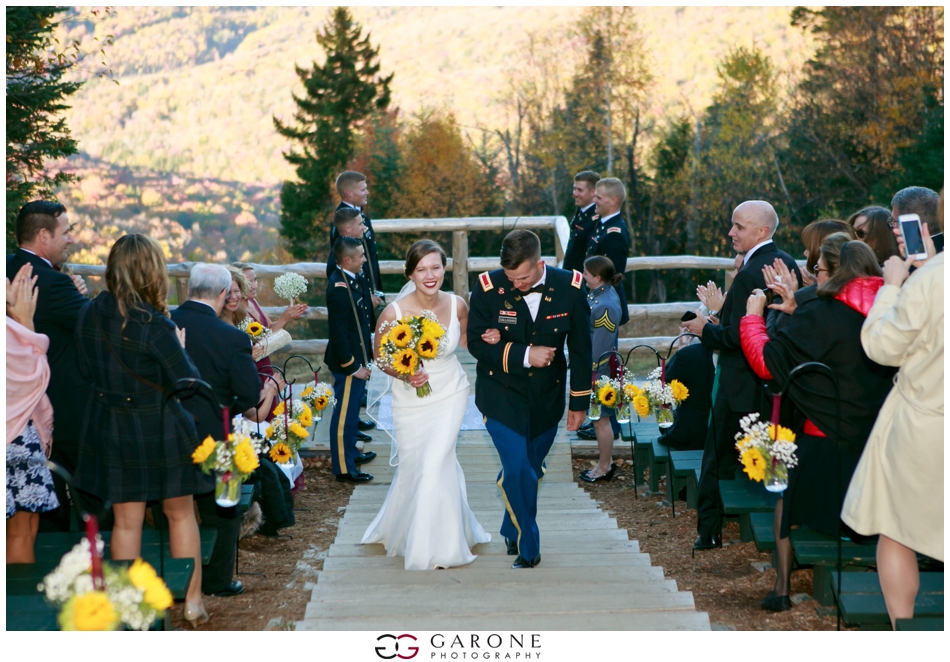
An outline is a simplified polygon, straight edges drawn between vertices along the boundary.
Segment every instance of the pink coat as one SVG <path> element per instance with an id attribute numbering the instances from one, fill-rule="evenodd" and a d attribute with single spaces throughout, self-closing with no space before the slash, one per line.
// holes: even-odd
<path id="1" fill-rule="evenodd" d="M 33 332 L 9 317 L 6 317 L 6 363 L 7 445 L 23 433 L 32 418 L 47 456 L 52 442 L 53 409 L 46 392 L 50 378 L 50 370 L 46 355 L 49 345 L 49 337 Z"/>

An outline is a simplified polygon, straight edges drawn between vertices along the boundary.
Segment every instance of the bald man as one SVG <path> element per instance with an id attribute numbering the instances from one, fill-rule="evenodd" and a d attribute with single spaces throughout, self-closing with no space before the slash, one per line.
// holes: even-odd
<path id="1" fill-rule="evenodd" d="M 734 438 L 740 427 L 740 418 L 761 409 L 762 385 L 743 355 L 739 335 L 740 320 L 745 313 L 747 299 L 755 288 L 766 290 L 762 268 L 780 258 L 796 276 L 801 288 L 801 277 L 794 259 L 775 245 L 772 238 L 780 222 L 772 205 L 763 201 L 746 201 L 734 209 L 729 236 L 737 253 L 745 253 L 743 261 L 727 294 L 721 311 L 717 311 L 720 324 L 712 324 L 701 315 L 683 324 L 689 331 L 699 335 L 706 349 L 719 351 L 719 384 L 713 408 L 713 419 L 705 442 L 698 494 L 698 535 L 693 549 L 709 549 L 721 547 L 722 510 L 718 479 L 733 479 L 739 464 Z"/>

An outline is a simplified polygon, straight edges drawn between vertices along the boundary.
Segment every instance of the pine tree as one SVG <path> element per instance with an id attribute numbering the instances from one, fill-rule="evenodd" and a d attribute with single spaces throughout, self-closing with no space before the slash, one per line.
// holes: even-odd
<path id="1" fill-rule="evenodd" d="M 285 181 L 281 192 L 280 233 L 288 241 L 288 250 L 298 259 L 314 258 L 318 250 L 327 248 L 329 215 L 333 208 L 333 180 L 352 158 L 356 145 L 356 138 L 363 123 L 377 112 L 386 110 L 391 100 L 390 83 L 393 76 L 379 76 L 378 49 L 371 46 L 368 35 L 362 37 L 362 27 L 354 22 L 348 8 L 338 6 L 332 12 L 323 32 L 317 32 L 316 40 L 327 56 L 322 66 L 314 62 L 311 69 L 295 67 L 305 91 L 304 97 L 292 96 L 297 106 L 292 126 L 275 117 L 273 122 L 279 134 L 292 140 L 294 145 L 284 158 L 296 168 L 297 181 Z"/>
<path id="2" fill-rule="evenodd" d="M 77 153 L 77 142 L 71 136 L 62 113 L 69 107 L 65 101 L 80 87 L 81 83 L 63 81 L 64 76 L 77 60 L 65 53 L 55 53 L 52 47 L 55 17 L 65 9 L 56 7 L 15 6 L 6 8 L 6 220 L 7 224 L 6 243 L 8 253 L 15 249 L 14 222 L 20 207 L 30 200 L 39 197 L 52 198 L 55 186 L 74 180 L 75 176 L 60 172 L 53 174 L 45 170 L 48 161 Z"/>

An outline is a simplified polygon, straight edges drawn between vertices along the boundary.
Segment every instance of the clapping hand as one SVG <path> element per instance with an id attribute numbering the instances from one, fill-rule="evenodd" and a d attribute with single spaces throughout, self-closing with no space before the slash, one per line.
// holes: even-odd
<path id="1" fill-rule="evenodd" d="M 791 315 L 797 307 L 797 303 L 794 296 L 794 293 L 789 285 L 783 282 L 768 284 L 768 288 L 777 294 L 781 298 L 781 302 L 775 302 L 768 306 L 769 309 L 773 309 Z"/>
<path id="2" fill-rule="evenodd" d="M 38 292 L 36 285 L 39 276 L 32 276 L 32 264 L 25 264 L 19 269 L 12 282 L 7 278 L 6 298 L 7 312 L 10 317 L 28 329 L 34 330 L 33 319 L 36 308 Z"/>
<path id="3" fill-rule="evenodd" d="M 709 281 L 706 286 L 701 285 L 697 287 L 697 295 L 701 303 L 711 312 L 716 312 L 721 310 L 724 300 L 724 296 L 721 290 L 715 282 Z"/>
<path id="4" fill-rule="evenodd" d="M 296 304 L 287 307 L 278 320 L 273 326 L 274 330 L 282 329 L 288 323 L 306 316 L 309 307 L 305 304 Z"/>

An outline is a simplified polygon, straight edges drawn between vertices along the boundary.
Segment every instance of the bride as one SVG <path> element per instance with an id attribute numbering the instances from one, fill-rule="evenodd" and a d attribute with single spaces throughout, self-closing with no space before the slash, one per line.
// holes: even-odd
<path id="1" fill-rule="evenodd" d="M 405 269 L 410 292 L 387 307 L 378 321 L 374 354 L 379 357 L 379 325 L 407 316 L 419 315 L 425 310 L 432 311 L 447 330 L 442 342 L 447 344 L 444 355 L 428 361 L 411 377 L 401 376 L 387 367 L 383 369 L 388 375 L 406 384 L 392 382 L 392 401 L 394 440 L 399 461 L 389 491 L 379 512 L 364 534 L 362 544 L 383 543 L 389 556 L 404 556 L 406 570 L 428 570 L 469 564 L 477 557 L 469 551 L 475 544 L 489 542 L 491 537 L 477 521 L 468 504 L 464 474 L 456 456 L 456 442 L 467 407 L 470 387 L 467 377 L 455 354 L 457 346 L 466 347 L 467 305 L 461 297 L 440 290 L 444 280 L 446 256 L 440 245 L 432 240 L 419 240 L 407 252 Z M 432 393 L 419 398 L 414 390 L 428 382 Z"/>

